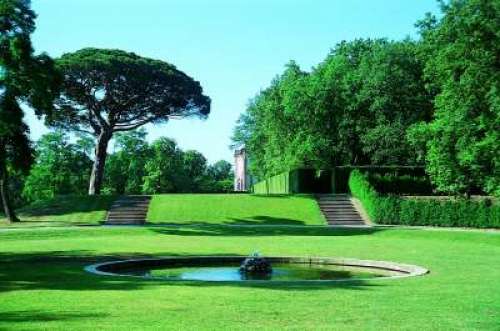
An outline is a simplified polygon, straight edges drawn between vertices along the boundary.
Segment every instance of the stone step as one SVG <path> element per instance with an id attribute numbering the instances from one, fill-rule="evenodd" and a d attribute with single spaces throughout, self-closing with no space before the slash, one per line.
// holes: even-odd
<path id="1" fill-rule="evenodd" d="M 324 201 L 319 201 L 319 204 L 322 205 L 342 205 L 346 204 L 349 205 L 353 203 L 349 200 L 326 200 Z"/>
<path id="2" fill-rule="evenodd" d="M 355 219 L 359 220 L 362 219 L 359 215 L 325 215 L 325 218 L 329 220 L 347 219 Z"/>
<path id="3" fill-rule="evenodd" d="M 142 213 L 146 213 L 148 212 L 148 208 L 114 208 L 116 209 L 112 209 L 108 212 L 112 213 L 119 212 L 125 212 Z"/>
<path id="4" fill-rule="evenodd" d="M 329 224 L 340 223 L 350 224 L 361 223 L 365 223 L 361 220 L 332 220 L 328 221 Z"/>
<path id="5" fill-rule="evenodd" d="M 355 217 L 352 218 L 341 217 L 337 218 L 326 218 L 327 222 L 342 221 L 362 222 L 363 220 L 359 217 L 355 218 Z"/>
<path id="6" fill-rule="evenodd" d="M 108 219 L 113 218 L 146 218 L 146 214 L 129 214 L 123 213 L 125 214 L 112 214 L 108 215 Z"/>
<path id="7" fill-rule="evenodd" d="M 127 220 L 129 221 L 123 221 L 119 222 L 113 221 L 108 221 L 103 224 L 107 225 L 142 225 L 145 223 L 141 221 Z"/>
<path id="8" fill-rule="evenodd" d="M 144 202 L 146 203 L 123 203 L 117 204 L 115 203 L 111 205 L 111 208 L 115 208 L 128 207 L 133 208 L 131 207 L 136 207 L 140 208 L 147 207 L 149 206 L 149 202 Z"/>
<path id="9" fill-rule="evenodd" d="M 318 199 L 319 203 L 333 203 L 337 202 L 344 203 L 349 203 L 352 201 L 349 199 L 328 199 L 324 198 L 322 199 Z"/>
<path id="10" fill-rule="evenodd" d="M 341 223 L 329 223 L 329 225 L 333 227 L 337 226 L 348 227 L 367 227 L 367 225 L 366 224 L 362 222 L 356 223 L 345 223 L 339 222 Z"/>
<path id="11" fill-rule="evenodd" d="M 150 196 L 123 196 L 114 201 L 108 213 L 105 223 L 107 225 L 142 225 L 145 223 L 151 198 Z"/>
<path id="12" fill-rule="evenodd" d="M 127 217 L 111 217 L 106 220 L 109 221 L 122 221 L 131 220 L 144 221 L 147 219 L 140 217 L 129 216 Z"/>
<path id="13" fill-rule="evenodd" d="M 120 203 L 146 203 L 151 201 L 151 199 L 129 199 L 131 200 L 125 199 L 118 199 L 120 200 L 116 200 L 112 203 L 122 204 Z"/>
<path id="14" fill-rule="evenodd" d="M 328 224 L 332 226 L 366 226 L 365 222 L 352 203 L 350 197 L 347 195 L 318 195 L 317 197 L 318 205 Z"/>
<path id="15" fill-rule="evenodd" d="M 330 210 L 332 209 L 327 210 L 323 209 L 321 211 L 325 214 L 357 214 L 359 213 L 355 210 L 344 210 L 336 209 Z"/>
<path id="16" fill-rule="evenodd" d="M 327 212 L 335 211 L 344 212 L 357 212 L 357 210 L 353 207 L 352 206 L 350 207 L 341 208 L 335 207 L 320 207 L 321 210 Z"/>

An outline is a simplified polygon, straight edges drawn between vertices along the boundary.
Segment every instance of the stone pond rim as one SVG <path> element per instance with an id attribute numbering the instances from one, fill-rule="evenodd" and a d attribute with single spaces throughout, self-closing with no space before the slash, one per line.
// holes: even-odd
<path id="1" fill-rule="evenodd" d="M 119 272 L 136 268 L 184 267 L 220 266 L 222 264 L 239 264 L 248 256 L 164 256 L 155 258 L 132 259 L 112 261 L 94 264 L 85 267 L 84 270 L 91 273 L 103 276 L 128 277 L 143 279 L 147 279 L 180 282 L 234 282 L 225 280 L 193 280 L 167 279 L 126 274 Z M 391 275 L 365 279 L 361 278 L 353 279 L 311 280 L 289 280 L 283 281 L 261 280 L 246 280 L 243 282 L 284 282 L 289 283 L 298 282 L 302 283 L 349 282 L 394 279 L 410 277 L 421 276 L 428 274 L 429 270 L 420 266 L 388 261 L 370 260 L 364 260 L 351 258 L 335 257 L 307 257 L 285 256 L 266 256 L 265 258 L 272 263 L 306 264 L 339 266 L 365 268 L 369 270 L 379 270 L 382 272 L 391 272 Z"/>

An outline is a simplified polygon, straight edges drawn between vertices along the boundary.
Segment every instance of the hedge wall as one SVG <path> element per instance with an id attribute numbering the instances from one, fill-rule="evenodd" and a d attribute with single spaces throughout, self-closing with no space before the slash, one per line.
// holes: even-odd
<path id="1" fill-rule="evenodd" d="M 392 176 L 396 177 L 407 176 L 424 178 L 426 176 L 424 167 L 418 166 L 338 166 L 333 169 L 332 180 L 332 193 L 345 193 L 349 192 L 349 186 L 348 184 L 351 172 L 357 170 L 370 175 Z"/>
<path id="2" fill-rule="evenodd" d="M 253 192 L 257 194 L 281 194 L 304 193 L 345 193 L 349 192 L 348 183 L 349 176 L 352 171 L 358 169 L 371 175 L 396 176 L 409 176 L 412 178 L 425 178 L 424 168 L 420 167 L 394 166 L 341 166 L 333 169 L 321 170 L 305 168 L 290 171 L 269 178 L 253 185 Z M 414 186 L 411 182 L 405 186 Z"/>
<path id="3" fill-rule="evenodd" d="M 369 174 L 368 179 L 377 192 L 384 194 L 411 195 L 433 195 L 435 194 L 430 180 L 428 176 L 421 176 L 405 175 L 399 176 L 391 174 Z"/>
<path id="4" fill-rule="evenodd" d="M 290 172 L 286 172 L 272 177 L 255 184 L 254 183 L 253 189 L 253 193 L 258 194 L 287 194 L 291 193 L 290 180 Z"/>
<path id="5" fill-rule="evenodd" d="M 373 222 L 381 224 L 420 225 L 455 227 L 500 228 L 500 205 L 487 199 L 479 201 L 460 199 L 448 199 L 444 200 L 428 199 L 408 199 L 395 196 L 387 196 L 379 194 L 370 182 L 368 176 L 363 174 L 358 170 L 353 170 L 350 175 L 348 184 L 352 195 L 359 199 Z"/>
<path id="6" fill-rule="evenodd" d="M 331 171 L 318 171 L 314 169 L 297 169 L 292 171 L 286 172 L 266 179 L 253 185 L 253 193 L 258 194 L 283 194 L 306 193 L 317 193 L 321 192 L 328 193 L 331 191 Z"/>

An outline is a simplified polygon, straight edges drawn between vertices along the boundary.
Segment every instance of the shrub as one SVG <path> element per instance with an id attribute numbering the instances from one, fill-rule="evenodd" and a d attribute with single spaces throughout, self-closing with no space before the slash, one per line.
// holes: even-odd
<path id="1" fill-rule="evenodd" d="M 373 185 L 377 192 L 384 194 L 396 194 L 400 195 L 404 194 L 419 195 L 433 195 L 433 188 L 428 176 L 417 176 L 407 175 L 399 176 L 392 174 L 380 175 L 382 174 L 370 174 L 368 178 L 369 182 Z"/>
<path id="2" fill-rule="evenodd" d="M 379 194 L 369 180 L 369 176 L 363 174 L 358 170 L 353 170 L 349 178 L 349 187 L 352 194 L 359 199 L 373 222 L 384 224 L 417 225 L 456 227 L 500 228 L 500 208 L 499 204 L 487 199 L 478 201 L 454 198 L 440 199 L 425 198 L 419 199 L 402 198 L 397 196 L 388 196 Z"/>

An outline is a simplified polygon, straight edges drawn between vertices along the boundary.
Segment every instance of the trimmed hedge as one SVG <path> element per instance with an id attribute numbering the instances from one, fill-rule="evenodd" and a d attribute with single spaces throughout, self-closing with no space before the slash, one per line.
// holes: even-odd
<path id="1" fill-rule="evenodd" d="M 425 169 L 421 166 L 338 166 L 333 169 L 332 188 L 332 193 L 345 193 L 349 192 L 349 186 L 348 184 L 350 175 L 353 171 L 357 170 L 371 175 L 388 176 L 401 177 L 399 176 L 425 177 Z"/>
<path id="2" fill-rule="evenodd" d="M 329 193 L 331 188 L 331 171 L 318 171 L 314 169 L 297 169 L 291 171 L 282 173 L 259 182 L 253 185 L 253 193 L 258 194 L 283 194 L 306 193 L 316 193 L 320 192 Z"/>
<path id="3" fill-rule="evenodd" d="M 434 195 L 433 187 L 428 176 L 416 176 L 408 175 L 398 176 L 391 174 L 382 175 L 380 174 L 370 174 L 368 178 L 369 182 L 373 185 L 376 191 L 383 194 L 412 195 Z"/>
<path id="4" fill-rule="evenodd" d="M 291 193 L 290 180 L 290 172 L 286 172 L 269 178 L 253 185 L 253 193 L 258 194 L 287 194 Z"/>
<path id="5" fill-rule="evenodd" d="M 394 196 L 387 196 L 379 194 L 370 182 L 368 176 L 362 174 L 358 169 L 351 172 L 349 179 L 349 188 L 353 196 L 357 197 L 361 202 L 373 222 L 381 224 L 416 225 L 424 226 L 465 227 L 488 228 L 500 228 L 500 205 L 491 201 L 486 199 L 480 201 L 457 199 L 452 198 L 444 200 L 432 199 L 411 199 Z"/>
<path id="6" fill-rule="evenodd" d="M 332 169 L 321 170 L 306 168 L 297 169 L 287 172 L 282 173 L 259 182 L 253 185 L 253 192 L 257 194 L 282 194 L 305 193 L 345 193 L 349 192 L 348 183 L 349 176 L 352 171 L 357 169 L 372 175 L 389 176 L 393 176 L 398 178 L 401 176 L 409 176 L 412 178 L 425 178 L 424 167 L 412 166 L 340 166 Z"/>

